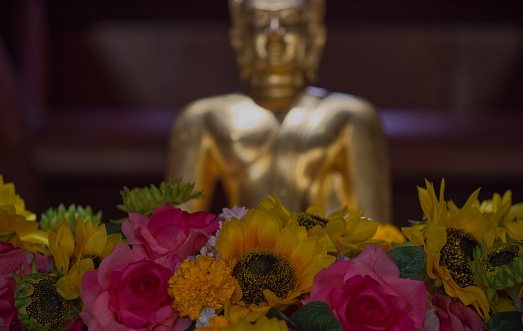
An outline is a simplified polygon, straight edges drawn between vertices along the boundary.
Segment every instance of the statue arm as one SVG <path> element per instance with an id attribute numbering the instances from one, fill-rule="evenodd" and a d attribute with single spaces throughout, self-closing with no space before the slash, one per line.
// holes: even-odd
<path id="1" fill-rule="evenodd" d="M 337 138 L 332 156 L 325 159 L 331 170 L 324 172 L 328 175 L 323 178 L 321 196 L 324 200 L 321 204 L 330 205 L 330 209 L 346 205 L 352 211 L 365 208 L 365 216 L 381 222 L 391 222 L 391 193 L 390 170 L 386 142 L 378 114 L 375 108 L 365 100 L 348 95 L 334 93 L 324 100 L 322 106 L 334 115 L 329 121 L 330 127 L 328 131 L 332 131 Z"/>
<path id="2" fill-rule="evenodd" d="M 180 177 L 185 182 L 190 182 L 195 183 L 195 190 L 202 190 L 204 194 L 204 199 L 194 199 L 180 206 L 181 208 L 190 212 L 209 209 L 213 192 L 217 179 L 217 171 L 214 165 L 212 153 L 212 147 L 213 141 L 210 139 L 208 129 L 206 125 L 204 113 L 200 114 L 199 113 L 197 104 L 193 104 L 184 109 L 175 121 L 170 135 L 168 153 L 168 161 L 166 173 L 166 179 L 169 181 Z"/>
<path id="3" fill-rule="evenodd" d="M 381 222 L 392 222 L 391 207 L 391 184 L 389 159 L 387 150 L 386 139 L 382 129 L 378 113 L 373 106 L 368 103 L 363 101 L 359 109 L 357 109 L 353 118 L 353 124 L 348 133 L 349 144 L 350 148 L 347 149 L 349 164 L 349 182 L 353 184 L 357 205 L 366 210 L 365 216 Z"/>

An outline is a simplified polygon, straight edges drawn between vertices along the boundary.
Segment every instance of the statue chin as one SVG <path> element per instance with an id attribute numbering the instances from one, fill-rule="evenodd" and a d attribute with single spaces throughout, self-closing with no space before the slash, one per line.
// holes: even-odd
<path id="1" fill-rule="evenodd" d="M 260 200 L 274 193 L 290 210 L 303 211 L 310 205 L 317 204 L 330 211 L 347 205 L 352 213 L 365 207 L 367 217 L 384 222 L 391 221 L 390 178 L 385 140 L 376 110 L 368 101 L 346 94 L 331 93 L 319 88 L 305 88 L 305 72 L 314 72 L 316 68 L 307 68 L 305 59 L 319 57 L 324 40 L 313 35 L 314 31 L 324 31 L 322 19 L 316 14 L 323 11 L 323 0 L 309 1 L 230 1 L 232 20 L 231 39 L 243 71 L 248 77 L 248 95 L 237 93 L 199 99 L 185 107 L 173 126 L 169 147 L 168 180 L 180 177 L 195 184 L 196 188 L 204 191 L 205 199 L 191 201 L 183 207 L 191 211 L 210 209 L 217 183 L 221 183 L 230 207 L 235 206 L 255 207 Z M 305 54 L 305 44 L 315 46 L 306 48 L 312 54 Z"/>

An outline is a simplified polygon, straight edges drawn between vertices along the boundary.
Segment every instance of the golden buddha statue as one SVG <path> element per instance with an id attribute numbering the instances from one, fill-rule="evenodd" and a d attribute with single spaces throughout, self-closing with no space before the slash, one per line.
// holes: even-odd
<path id="1" fill-rule="evenodd" d="M 210 209 L 216 184 L 220 181 L 230 205 L 253 207 L 270 194 L 275 194 L 289 210 L 304 211 L 310 204 L 317 204 L 329 211 L 348 205 L 350 212 L 365 208 L 367 217 L 384 222 L 391 222 L 390 174 L 385 139 L 376 109 L 365 100 L 347 94 L 331 93 L 319 88 L 306 87 L 306 82 L 315 80 L 317 67 L 326 38 L 324 23 L 324 0 L 229 0 L 231 19 L 230 40 L 236 54 L 242 78 L 248 82 L 248 95 L 237 93 L 200 99 L 185 107 L 174 123 L 170 139 L 167 180 L 182 177 L 184 181 L 194 182 L 196 188 L 204 191 L 205 199 L 191 201 L 183 207 L 190 211 Z"/>

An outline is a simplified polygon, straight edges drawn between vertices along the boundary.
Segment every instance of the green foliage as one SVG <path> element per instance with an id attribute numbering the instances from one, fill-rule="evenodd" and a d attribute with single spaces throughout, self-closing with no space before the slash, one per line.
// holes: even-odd
<path id="1" fill-rule="evenodd" d="M 294 330 L 300 330 L 293 320 L 291 319 L 281 311 L 273 306 L 268 312 L 267 316 L 270 317 L 274 317 L 285 321 L 288 327 Z"/>
<path id="2" fill-rule="evenodd" d="M 494 314 L 486 325 L 489 330 L 494 331 L 522 331 L 523 329 L 522 317 L 522 313 L 518 311 L 508 311 L 506 312 L 502 312 Z"/>
<path id="3" fill-rule="evenodd" d="M 322 301 L 314 301 L 305 305 L 292 316 L 297 325 L 299 330 L 308 331 L 315 331 L 319 330 L 326 331 L 343 331 L 343 328 L 340 323 L 336 318 L 327 303 Z"/>
<path id="4" fill-rule="evenodd" d="M 117 206 L 119 209 L 128 213 L 134 212 L 149 216 L 151 215 L 153 210 L 167 204 L 174 206 L 202 196 L 202 192 L 198 191 L 194 192 L 194 183 L 184 183 L 181 179 L 177 179 L 168 183 L 162 182 L 159 187 L 151 184 L 150 187 L 128 189 L 126 186 L 120 193 L 124 204 Z"/>
<path id="5" fill-rule="evenodd" d="M 398 267 L 400 271 L 400 278 L 407 278 L 420 281 L 424 280 L 425 274 L 425 263 L 424 246 L 403 246 L 401 247 L 397 247 L 389 251 L 389 254 Z"/>

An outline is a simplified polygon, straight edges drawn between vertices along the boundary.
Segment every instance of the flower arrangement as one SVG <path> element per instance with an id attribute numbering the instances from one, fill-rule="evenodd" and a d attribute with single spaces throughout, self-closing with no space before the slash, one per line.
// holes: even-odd
<path id="1" fill-rule="evenodd" d="M 364 211 L 350 211 L 346 208 L 328 213 L 319 206 L 311 206 L 305 211 L 289 211 L 274 195 L 262 200 L 256 208 L 225 208 L 219 217 L 205 212 L 188 213 L 175 206 L 201 195 L 192 186 L 179 180 L 147 188 L 122 191 L 123 204 L 118 207 L 129 215 L 109 230 L 108 223 L 102 223 L 100 214 L 87 207 L 73 206 L 50 209 L 37 220 L 36 215 L 27 210 L 12 183 L 5 183 L 0 175 L 0 330 L 299 330 L 523 330 L 523 204 L 512 204 L 510 191 L 483 202 L 478 201 L 479 190 L 474 192 L 462 207 L 444 199 L 444 180 L 437 195 L 433 184 L 426 182 L 426 188 L 417 188 L 424 219 L 401 229 L 365 218 Z"/>

